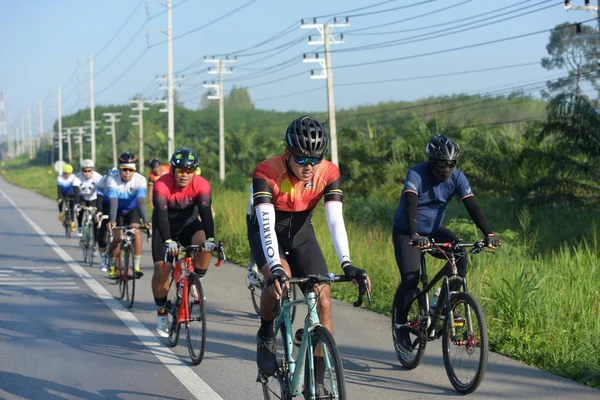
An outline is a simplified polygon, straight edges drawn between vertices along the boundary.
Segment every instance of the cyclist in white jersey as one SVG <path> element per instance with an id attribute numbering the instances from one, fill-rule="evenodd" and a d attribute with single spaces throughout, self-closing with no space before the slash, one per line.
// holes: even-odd
<path id="1" fill-rule="evenodd" d="M 106 170 L 104 174 L 98 183 L 97 188 L 97 203 L 99 207 L 95 220 L 96 223 L 101 222 L 96 238 L 100 255 L 100 268 L 102 272 L 108 272 L 108 267 L 106 251 L 107 245 L 107 228 L 108 220 L 102 218 L 104 215 L 108 217 L 110 210 L 110 199 L 108 195 L 108 185 L 110 178 L 119 175 L 119 170 L 115 167 Z"/>
<path id="2" fill-rule="evenodd" d="M 57 177 L 57 201 L 59 212 L 59 220 L 61 223 L 64 221 L 63 204 L 67 204 L 67 208 L 65 212 L 69 213 L 71 224 L 71 231 L 76 231 L 74 219 L 74 205 L 78 202 L 79 194 L 79 187 L 81 183 L 77 177 L 73 173 L 73 167 L 69 164 L 64 164 L 62 174 Z"/>
<path id="3" fill-rule="evenodd" d="M 94 170 L 95 166 L 93 160 L 89 159 L 82 160 L 81 171 L 76 174 L 76 176 L 80 181 L 80 193 L 78 206 L 95 207 L 99 210 L 101 210 L 101 206 L 97 202 L 97 194 L 98 184 L 102 177 L 103 176 Z M 82 221 L 83 213 L 78 210 L 77 216 L 78 226 L 78 236 L 81 236 L 82 232 Z M 97 235 L 96 226 L 94 223 L 94 235 Z"/>
<path id="4" fill-rule="evenodd" d="M 136 167 L 137 156 L 130 152 L 124 152 L 119 156 L 118 167 L 120 171 L 118 175 L 109 179 L 108 188 L 108 196 L 110 200 L 109 218 L 108 229 L 112 230 L 114 226 L 140 226 L 141 219 L 148 229 L 151 229 L 151 223 L 149 222 L 145 203 L 147 195 L 147 182 L 145 177 L 135 171 Z M 142 236 L 139 232 L 135 237 L 134 244 L 134 264 L 136 275 L 139 277 L 143 276 L 140 265 L 142 250 Z M 109 253 L 113 261 L 120 252 L 120 243 L 123 231 L 116 231 L 113 236 L 113 241 L 109 247 Z M 111 264 L 108 274 L 109 278 L 113 279 L 117 278 L 116 267 Z"/>

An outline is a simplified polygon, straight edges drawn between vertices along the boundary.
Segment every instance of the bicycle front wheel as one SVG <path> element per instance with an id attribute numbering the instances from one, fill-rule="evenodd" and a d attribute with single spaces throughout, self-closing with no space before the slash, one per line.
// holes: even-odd
<path id="1" fill-rule="evenodd" d="M 468 293 L 460 292 L 451 296 L 451 300 L 454 323 L 455 336 L 451 337 L 451 328 L 448 313 L 446 317 L 447 321 L 444 328 L 443 339 L 443 358 L 446 371 L 452 385 L 458 393 L 469 394 L 476 390 L 484 378 L 487 365 L 488 353 L 488 341 L 486 324 L 482 308 L 476 299 Z"/>
<path id="2" fill-rule="evenodd" d="M 410 370 L 416 368 L 419 364 L 425 351 L 426 342 L 420 340 L 418 335 L 422 318 L 422 312 L 418 297 L 415 297 L 413 291 L 412 299 L 406 315 L 406 324 L 398 328 L 399 324 L 396 319 L 396 306 L 397 302 L 395 297 L 392 309 L 392 336 L 395 352 L 400 363 L 403 367 Z M 408 334 L 412 347 L 412 351 L 407 353 L 401 350 L 398 344 L 400 339 L 399 335 Z"/>
<path id="3" fill-rule="evenodd" d="M 337 346 L 330 332 L 324 326 L 316 326 L 312 333 L 312 342 L 314 353 L 306 355 L 307 359 L 305 365 L 309 366 L 309 357 L 313 357 L 313 370 L 309 369 L 305 375 L 304 398 L 308 400 L 312 399 L 333 398 L 342 400 L 346 399 L 345 384 L 343 366 Z"/>
<path id="4" fill-rule="evenodd" d="M 134 303 L 136 275 L 134 269 L 134 260 L 133 249 L 130 247 L 128 247 L 125 252 L 124 256 L 124 260 L 122 260 L 123 266 L 122 275 L 121 277 L 125 286 L 126 301 L 125 306 L 127 309 L 131 309 Z"/>
<path id="5" fill-rule="evenodd" d="M 84 229 L 87 229 L 87 235 L 85 232 L 84 234 L 86 238 L 86 247 L 88 252 L 87 257 L 88 255 L 89 266 L 92 267 L 94 262 L 94 257 L 95 245 L 96 241 L 95 239 L 94 230 L 92 224 L 86 224 Z"/>
<path id="6" fill-rule="evenodd" d="M 188 295 L 189 319 L 186 323 L 186 331 L 188 350 L 193 365 L 198 365 L 202 360 L 204 354 L 206 339 L 206 330 L 205 301 L 202 286 L 198 276 L 192 273 L 188 278 L 188 282 L 189 286 Z"/>
<path id="7" fill-rule="evenodd" d="M 283 360 L 287 360 L 289 350 L 285 345 L 287 338 L 285 325 L 282 324 L 280 329 L 281 337 L 281 341 L 276 344 L 282 343 L 281 351 L 276 351 L 276 354 L 280 357 L 277 362 L 278 366 L 277 370 L 274 376 L 267 376 L 260 372 L 259 371 L 258 380 L 262 386 L 264 400 L 291 400 L 292 397 L 290 393 L 289 380 L 289 372 L 287 362 L 283 362 Z M 292 357 L 297 360 L 297 348 L 295 345 L 292 349 Z"/>
<path id="8" fill-rule="evenodd" d="M 178 342 L 180 330 L 180 325 L 178 321 L 178 313 L 181 299 L 177 295 L 177 284 L 173 278 L 171 278 L 167 298 L 166 311 L 167 309 L 167 317 L 169 329 L 168 343 L 169 347 L 175 347 Z"/>

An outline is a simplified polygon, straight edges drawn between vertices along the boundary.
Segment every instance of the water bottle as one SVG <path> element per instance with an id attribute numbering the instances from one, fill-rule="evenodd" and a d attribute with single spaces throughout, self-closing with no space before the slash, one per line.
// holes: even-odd
<path id="1" fill-rule="evenodd" d="M 429 313 L 432 315 L 434 315 L 436 309 L 439 296 L 441 292 L 441 288 L 437 288 L 432 296 L 430 303 Z"/>

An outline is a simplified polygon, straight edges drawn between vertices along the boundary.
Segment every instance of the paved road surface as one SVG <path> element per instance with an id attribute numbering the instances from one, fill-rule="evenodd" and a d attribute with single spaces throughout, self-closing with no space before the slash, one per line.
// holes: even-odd
<path id="1" fill-rule="evenodd" d="M 136 299 L 133 312 L 126 311 L 114 297 L 117 287 L 96 268 L 83 267 L 78 264 L 82 257 L 76 238 L 66 239 L 57 218 L 57 209 L 54 201 L 0 180 L 0 399 L 9 399 L 262 399 L 260 385 L 255 382 L 255 336 L 259 321 L 253 311 L 245 284 L 245 269 L 230 264 L 211 269 L 203 281 L 207 298 L 208 326 L 206 354 L 201 365 L 190 367 L 187 351 L 182 341 L 173 352 L 154 335 L 155 309 L 150 289 L 151 259 L 148 249 L 144 252 L 143 265 L 148 273 L 136 284 Z M 406 371 L 400 367 L 391 346 L 389 322 L 387 317 L 333 301 L 335 337 L 341 351 L 345 370 L 348 395 L 353 399 L 435 399 L 461 396 L 454 391 L 445 374 L 439 342 L 430 343 L 422 363 L 416 370 Z M 487 373 L 481 386 L 470 399 L 600 399 L 600 392 L 495 354 L 490 354 Z"/>

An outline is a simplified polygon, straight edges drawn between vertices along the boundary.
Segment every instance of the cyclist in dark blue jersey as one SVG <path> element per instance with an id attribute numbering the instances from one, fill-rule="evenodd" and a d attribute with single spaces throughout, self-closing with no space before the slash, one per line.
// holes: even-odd
<path id="1" fill-rule="evenodd" d="M 406 321 L 406 308 L 412 299 L 412 293 L 417 287 L 419 281 L 421 249 L 430 247 L 430 238 L 437 242 L 448 242 L 459 239 L 456 235 L 442 225 L 444 219 L 446 206 L 455 195 L 461 200 L 473 221 L 484 234 L 486 245 L 491 248 L 499 247 L 500 242 L 493 232 L 475 198 L 465 174 L 455 167 L 460 156 L 460 148 L 455 141 L 439 133 L 431 138 L 426 149 L 429 158 L 428 162 L 421 163 L 409 169 L 394 220 L 393 233 L 393 241 L 396 260 L 401 276 L 401 282 L 396 292 L 395 299 L 397 324 L 394 328 L 400 350 L 408 353 L 412 352 L 408 331 L 399 329 Z M 465 277 L 467 268 L 467 257 L 458 257 L 457 267 L 459 276 Z M 451 282 L 451 290 L 460 290 L 460 282 Z"/>

